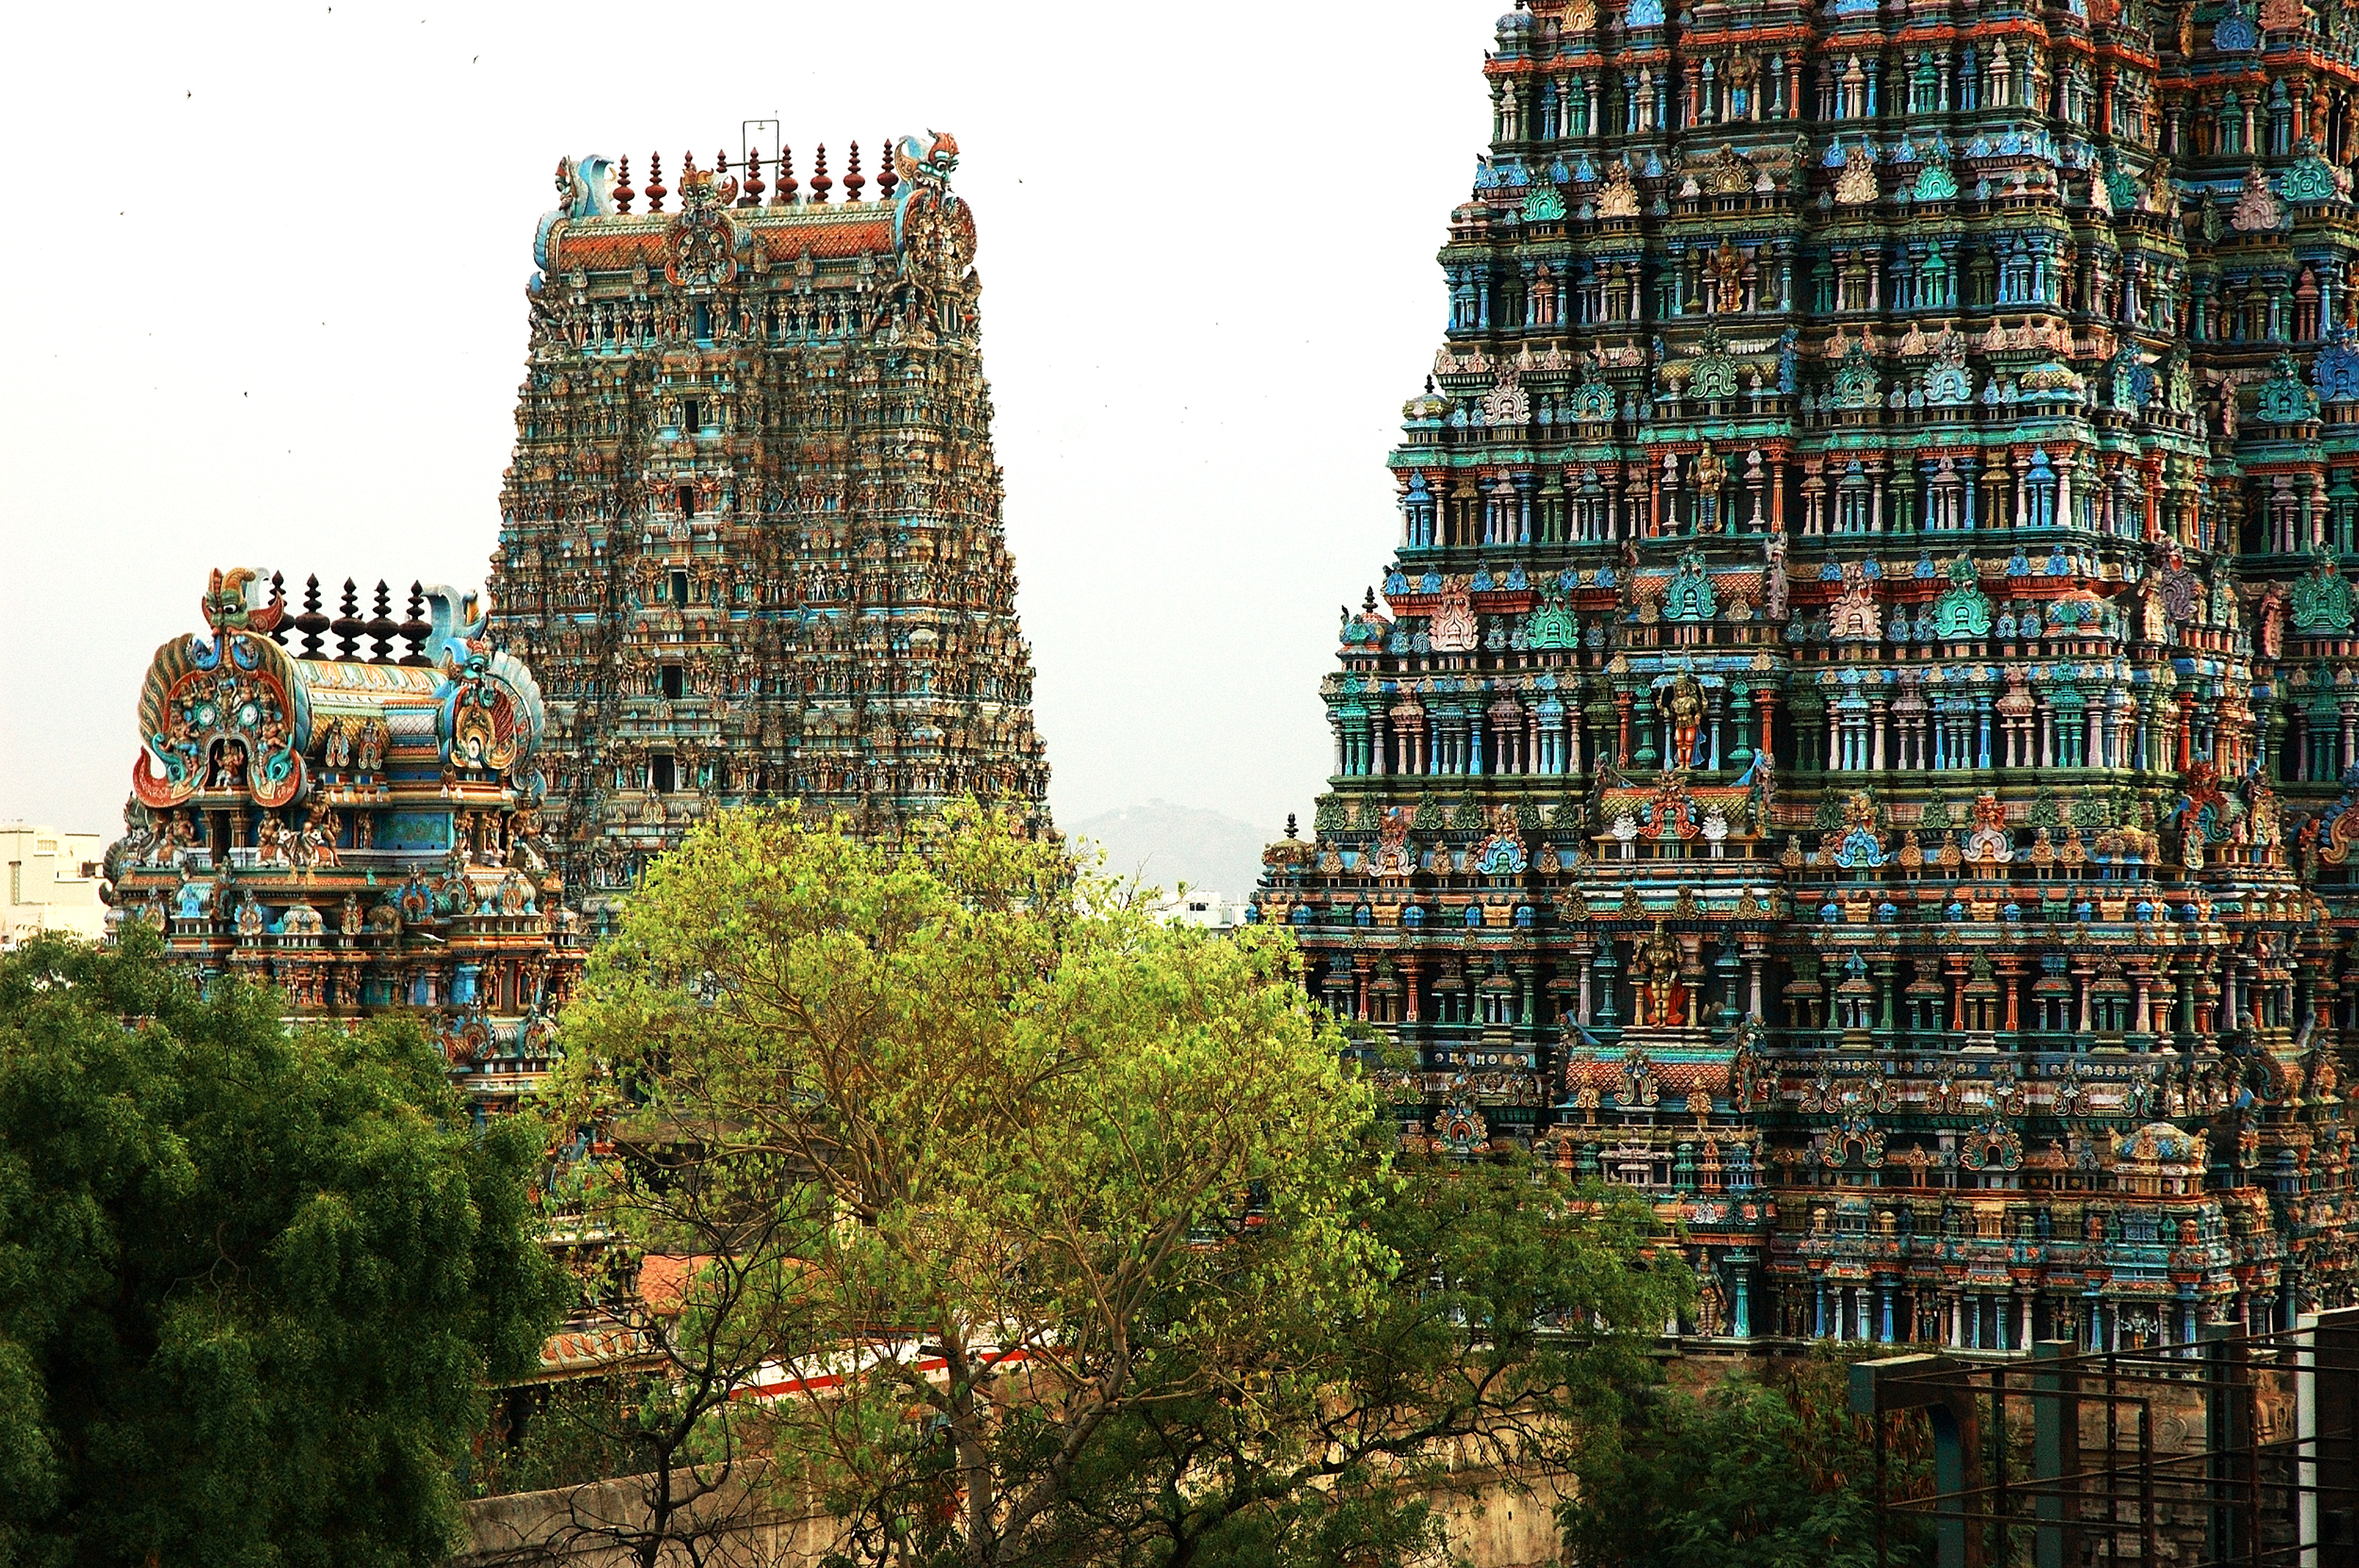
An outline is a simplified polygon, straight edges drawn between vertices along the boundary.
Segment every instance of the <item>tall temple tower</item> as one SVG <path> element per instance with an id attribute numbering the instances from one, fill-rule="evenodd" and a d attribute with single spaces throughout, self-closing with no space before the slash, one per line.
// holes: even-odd
<path id="1" fill-rule="evenodd" d="M 1695 1332 L 1925 1342 L 2007 1351 L 2050 1336 L 2108 1347 L 2184 1342 L 2210 1322 L 2267 1327 L 2352 1298 L 2351 1140 L 2341 1051 L 2359 1007 L 2350 849 L 2359 834 L 2359 645 L 2349 570 L 2359 550 L 2359 356 L 2351 342 L 2359 12 L 2346 4 L 1840 0 L 1539 0 L 1503 18 L 1486 68 L 1495 135 L 1442 250 L 1449 328 L 1393 459 L 1403 527 L 1323 687 L 1336 756 L 1313 838 L 1273 845 L 1256 913 L 1298 931 L 1326 1000 L 1404 1049 L 1385 1076 L 1410 1135 L 1467 1153 L 1502 1140 L 1650 1193 L 1685 1226 L 1706 1284 Z"/>
<path id="2" fill-rule="evenodd" d="M 550 709 L 548 822 L 570 888 L 593 918 L 711 806 L 795 798 L 882 836 L 962 792 L 1016 803 L 1045 820 L 1046 759 L 1030 718 L 1030 655 L 1017 626 L 979 340 L 975 222 L 950 186 L 955 141 L 903 139 L 868 191 L 854 143 L 838 201 L 823 146 L 807 188 L 795 178 L 791 155 L 704 169 L 682 159 L 677 209 L 651 157 L 643 192 L 603 157 L 560 162 L 560 207 L 542 220 L 535 242 L 530 344 L 494 577 L 494 635 L 536 669 Z"/>

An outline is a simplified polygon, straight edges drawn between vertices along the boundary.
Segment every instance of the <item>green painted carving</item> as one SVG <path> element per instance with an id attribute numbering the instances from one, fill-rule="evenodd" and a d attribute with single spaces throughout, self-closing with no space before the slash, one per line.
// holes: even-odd
<path id="1" fill-rule="evenodd" d="M 2351 631 L 2354 626 L 2354 610 L 2359 609 L 2351 585 L 2342 575 L 2331 546 L 2321 543 L 2314 547 L 2312 570 L 2293 585 L 2290 596 L 2292 624 L 2298 630 L 2312 633 Z"/>
<path id="2" fill-rule="evenodd" d="M 1934 608 L 1935 636 L 1945 639 L 1981 638 L 1988 635 L 1994 619 L 1991 600 L 1979 589 L 1977 569 L 1970 556 L 1962 551 L 1947 569 L 1951 587 L 1943 593 Z"/>
<path id="3" fill-rule="evenodd" d="M 1850 341 L 1832 379 L 1832 399 L 1839 409 L 1864 409 L 1874 406 L 1879 401 L 1880 382 L 1864 338 Z"/>
<path id="4" fill-rule="evenodd" d="M 1688 384 L 1689 395 L 1698 399 L 1729 399 L 1737 396 L 1737 376 L 1735 365 L 1727 351 L 1722 334 L 1716 325 L 1706 328 L 1700 339 L 1699 349 Z"/>
<path id="5" fill-rule="evenodd" d="M 1580 645 L 1580 627 L 1576 618 L 1564 603 L 1561 594 L 1551 591 L 1543 603 L 1528 615 L 1525 630 L 1529 648 L 1537 651 L 1578 649 Z"/>
<path id="6" fill-rule="evenodd" d="M 2301 142 L 2296 159 L 2284 176 L 2283 194 L 2289 203 L 2307 204 L 2334 200 L 2339 195 L 2333 168 L 2321 156 L 2315 141 L 2305 137 Z"/>
<path id="7" fill-rule="evenodd" d="M 1520 217 L 1527 223 L 1555 222 L 1564 219 L 1566 211 L 1563 199 L 1553 189 L 1542 189 L 1527 196 L 1520 209 Z"/>
<path id="8" fill-rule="evenodd" d="M 1700 554 L 1691 550 L 1682 557 L 1666 587 L 1662 614 L 1666 621 L 1696 622 L 1712 619 L 1716 609 L 1715 592 Z"/>
<path id="9" fill-rule="evenodd" d="M 2316 393 L 2302 379 L 2295 360 L 2290 355 L 2281 354 L 2275 363 L 2271 378 L 2260 386 L 2256 401 L 2255 418 L 2265 424 L 2294 424 L 2317 419 L 2318 401 Z"/>

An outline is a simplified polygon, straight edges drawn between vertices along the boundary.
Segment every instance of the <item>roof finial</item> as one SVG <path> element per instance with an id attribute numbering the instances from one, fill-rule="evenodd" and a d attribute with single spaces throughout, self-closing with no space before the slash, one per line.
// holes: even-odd
<path id="1" fill-rule="evenodd" d="M 1366 590 L 1364 599 L 1364 613 L 1373 614 L 1376 609 L 1376 597 L 1371 584 Z"/>
<path id="2" fill-rule="evenodd" d="M 748 154 L 745 161 L 746 176 L 741 188 L 741 194 L 736 205 L 741 209 L 760 207 L 761 195 L 766 188 L 761 176 L 761 160 L 758 149 Z"/>
<path id="3" fill-rule="evenodd" d="M 1297 814 L 1293 812 L 1289 812 L 1286 819 L 1285 829 L 1285 835 L 1288 840 L 1297 839 L 1298 830 L 1297 826 Z"/>
<path id="4" fill-rule="evenodd" d="M 848 170 L 844 181 L 847 202 L 859 202 L 862 198 L 862 192 L 866 183 L 861 170 L 860 146 L 855 140 L 850 143 Z"/>
<path id="5" fill-rule="evenodd" d="M 778 179 L 772 201 L 773 206 L 785 206 L 794 204 L 796 198 L 797 183 L 793 173 L 792 147 L 782 145 L 777 163 Z"/>
<path id="6" fill-rule="evenodd" d="M 880 201 L 889 201 L 893 199 L 895 190 L 899 181 L 893 152 L 892 142 L 889 137 L 885 143 L 886 155 L 880 164 L 877 181 Z"/>
<path id="7" fill-rule="evenodd" d="M 648 199 L 648 209 L 650 212 L 661 212 L 663 200 L 669 192 L 661 181 L 660 151 L 650 154 L 649 166 L 649 182 L 644 192 Z"/>
<path id="8" fill-rule="evenodd" d="M 303 610 L 293 624 L 303 633 L 302 657 L 308 659 L 318 659 L 322 653 L 322 635 L 330 626 L 329 618 L 323 612 L 319 578 L 312 574 L 307 581 Z"/>
<path id="9" fill-rule="evenodd" d="M 410 666 L 424 666 L 430 662 L 423 651 L 427 639 L 434 629 L 426 617 L 426 604 L 421 581 L 413 580 L 409 596 L 405 620 L 398 628 L 400 635 L 408 645 L 407 651 L 398 662 Z"/>
<path id="10" fill-rule="evenodd" d="M 284 647 L 288 640 L 288 618 L 283 574 L 274 571 L 271 579 L 271 597 L 266 607 L 271 623 L 269 634 L 279 646 Z"/>
<path id="11" fill-rule="evenodd" d="M 620 174 L 618 183 L 613 192 L 614 204 L 618 212 L 628 214 L 637 194 L 630 183 L 629 165 L 628 158 L 626 154 L 620 160 Z"/>
<path id="12" fill-rule="evenodd" d="M 826 203 L 834 183 L 827 172 L 827 149 L 823 142 L 817 149 L 814 173 L 811 183 L 812 202 Z"/>
<path id="13" fill-rule="evenodd" d="M 343 586 L 340 614 L 331 626 L 338 642 L 338 656 L 340 659 L 352 659 L 357 657 L 359 638 L 366 630 L 366 624 L 360 617 L 356 580 L 348 577 Z"/>
<path id="14" fill-rule="evenodd" d="M 390 591 L 387 583 L 382 578 L 376 587 L 374 615 L 365 627 L 372 643 L 372 664 L 388 664 L 393 662 L 391 651 L 393 639 L 398 633 L 399 624 L 393 620 Z"/>

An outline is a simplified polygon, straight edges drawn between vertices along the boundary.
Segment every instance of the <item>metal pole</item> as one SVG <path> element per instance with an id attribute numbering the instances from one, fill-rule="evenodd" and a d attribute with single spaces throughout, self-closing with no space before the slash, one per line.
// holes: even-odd
<path id="1" fill-rule="evenodd" d="M 2068 1433 L 2077 1447 L 2078 1403 L 2065 1393 L 2065 1381 L 2052 1365 L 2073 1355 L 2077 1346 L 2070 1341 L 2044 1340 L 2031 1345 L 2033 1367 L 2033 1477 L 2035 1485 L 2034 1515 L 2040 1521 L 2033 1537 L 2033 1568 L 2078 1568 L 2078 1553 L 2067 1556 L 2063 1476 L 2066 1474 L 2066 1450 Z"/>

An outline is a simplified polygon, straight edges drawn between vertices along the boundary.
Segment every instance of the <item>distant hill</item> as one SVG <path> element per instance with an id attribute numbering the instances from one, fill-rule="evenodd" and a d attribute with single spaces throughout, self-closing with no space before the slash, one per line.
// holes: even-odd
<path id="1" fill-rule="evenodd" d="M 1270 836 L 1250 824 L 1213 810 L 1173 805 L 1157 800 L 1059 826 L 1075 841 L 1086 840 L 1106 853 L 1105 870 L 1115 876 L 1136 876 L 1169 892 L 1180 882 L 1236 900 L 1247 896 L 1260 876 L 1262 851 Z"/>

